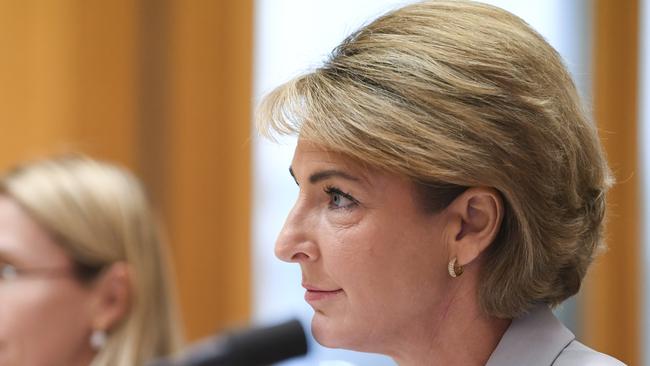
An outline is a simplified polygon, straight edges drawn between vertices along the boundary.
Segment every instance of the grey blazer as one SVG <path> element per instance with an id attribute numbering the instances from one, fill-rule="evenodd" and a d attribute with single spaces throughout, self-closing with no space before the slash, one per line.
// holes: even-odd
<path id="1" fill-rule="evenodd" d="M 576 340 L 574 334 L 561 323 L 547 306 L 540 306 L 522 318 L 513 320 L 485 366 L 621 366 L 626 365 L 614 358 L 591 349 Z"/>

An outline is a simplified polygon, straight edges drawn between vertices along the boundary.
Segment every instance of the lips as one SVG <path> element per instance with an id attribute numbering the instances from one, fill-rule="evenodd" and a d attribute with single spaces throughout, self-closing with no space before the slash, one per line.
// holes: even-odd
<path id="1" fill-rule="evenodd" d="M 306 289 L 305 296 L 305 300 L 309 303 L 326 300 L 334 298 L 343 293 L 343 289 L 340 288 L 336 289 L 325 289 L 308 285 L 302 285 Z"/>

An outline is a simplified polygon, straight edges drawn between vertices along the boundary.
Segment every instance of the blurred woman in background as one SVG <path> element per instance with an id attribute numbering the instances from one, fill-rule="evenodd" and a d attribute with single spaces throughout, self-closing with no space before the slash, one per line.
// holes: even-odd
<path id="1" fill-rule="evenodd" d="M 168 355 L 180 347 L 179 325 L 171 289 L 167 255 L 162 244 L 158 225 L 152 214 L 140 184 L 131 174 L 115 166 L 78 156 L 66 156 L 19 166 L 0 177 L 0 309 L 0 366 L 140 366 L 152 358 Z"/>

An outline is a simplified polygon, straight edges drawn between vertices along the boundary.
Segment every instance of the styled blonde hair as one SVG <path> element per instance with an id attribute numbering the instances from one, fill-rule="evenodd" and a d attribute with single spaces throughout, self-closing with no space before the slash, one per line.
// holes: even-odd
<path id="1" fill-rule="evenodd" d="M 487 250 L 478 291 L 482 309 L 488 314 L 503 318 L 519 317 L 537 303 L 556 305 L 577 292 L 588 267 L 601 246 L 606 193 L 612 182 L 595 128 L 585 116 L 576 89 L 557 52 L 537 33 L 518 17 L 496 7 L 468 1 L 425 1 L 390 12 L 357 31 L 336 48 L 324 65 L 277 88 L 266 97 L 258 110 L 257 125 L 262 134 L 272 138 L 277 134 L 294 134 L 370 165 L 409 177 L 417 185 L 424 209 L 439 211 L 466 187 L 485 186 L 496 188 L 504 198 L 505 216 L 498 237 Z"/>
<path id="2" fill-rule="evenodd" d="M 126 170 L 80 156 L 65 156 L 18 166 L 0 179 L 0 192 L 9 196 L 25 209 L 28 214 L 51 234 L 56 242 L 64 248 L 76 264 L 80 280 L 89 282 L 110 264 L 120 261 L 128 263 L 132 272 L 132 301 L 129 313 L 126 318 L 110 330 L 107 343 L 94 359 L 92 366 L 126 366 L 143 365 L 152 358 L 167 355 L 177 350 L 180 345 L 180 330 L 174 301 L 171 293 L 167 255 L 161 241 L 159 228 L 151 213 L 144 193 L 138 181 Z"/>

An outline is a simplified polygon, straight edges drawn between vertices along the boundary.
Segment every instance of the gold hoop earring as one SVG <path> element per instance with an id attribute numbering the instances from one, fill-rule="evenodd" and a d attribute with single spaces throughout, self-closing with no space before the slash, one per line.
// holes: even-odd
<path id="1" fill-rule="evenodd" d="M 458 276 L 462 275 L 463 271 L 463 267 L 457 264 L 457 258 L 454 258 L 449 262 L 448 267 L 448 271 L 451 277 L 454 278 L 458 277 Z"/>

